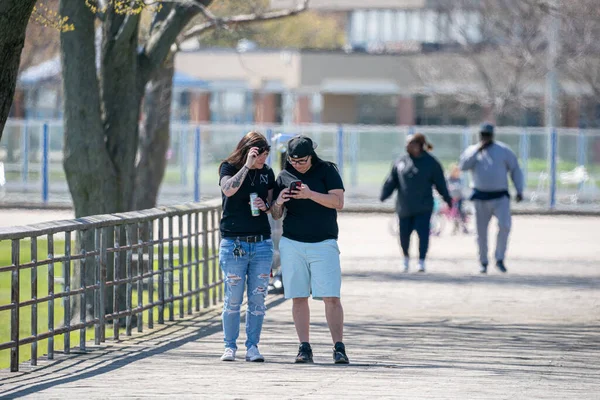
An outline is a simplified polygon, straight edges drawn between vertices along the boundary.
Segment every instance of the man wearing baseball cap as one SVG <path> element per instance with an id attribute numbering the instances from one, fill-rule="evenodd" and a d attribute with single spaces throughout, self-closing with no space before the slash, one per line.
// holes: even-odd
<path id="1" fill-rule="evenodd" d="M 344 205 L 344 188 L 341 176 L 335 164 L 319 158 L 314 150 L 316 146 L 310 138 L 300 135 L 291 139 L 288 143 L 286 164 L 276 180 L 274 191 L 275 200 L 271 209 L 272 218 L 276 219 L 283 218 L 283 233 L 279 244 L 284 291 L 285 297 L 293 299 L 292 312 L 295 328 L 300 343 L 295 363 L 313 363 L 313 352 L 310 342 L 310 312 L 308 299 L 311 296 L 324 302 L 326 317 L 333 344 L 332 352 L 334 364 L 349 364 L 343 339 L 344 314 L 340 298 L 342 278 L 338 242 L 337 210 L 341 210 Z"/>
<path id="2" fill-rule="evenodd" d="M 488 228 L 492 215 L 497 218 L 499 227 L 495 257 L 497 267 L 503 274 L 507 271 L 504 263 L 506 250 L 511 226 L 510 200 L 509 187 L 507 175 L 510 175 L 517 192 L 516 201 L 520 202 L 523 198 L 524 179 L 516 155 L 506 144 L 494 140 L 494 125 L 485 122 L 480 128 L 480 142 L 467 148 L 461 156 L 459 166 L 462 171 L 471 171 L 473 179 L 474 189 L 471 199 L 474 201 L 480 265 L 480 273 L 487 273 L 488 261 Z"/>

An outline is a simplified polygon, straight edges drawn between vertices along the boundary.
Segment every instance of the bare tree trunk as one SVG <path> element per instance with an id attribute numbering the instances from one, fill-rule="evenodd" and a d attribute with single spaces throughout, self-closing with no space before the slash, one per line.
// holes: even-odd
<path id="1" fill-rule="evenodd" d="M 20 59 L 24 44 L 26 28 L 36 0 L 2 0 L 0 3 L 0 140 L 12 105 L 18 74 Z"/>
<path id="2" fill-rule="evenodd" d="M 138 199 L 141 207 L 155 203 L 160 181 L 165 169 L 165 154 L 168 143 L 168 128 L 173 70 L 172 59 L 165 63 L 182 31 L 200 10 L 198 5 L 208 6 L 212 0 L 166 4 L 155 16 L 150 35 L 143 48 L 139 49 L 139 13 L 117 14 L 111 2 L 101 19 L 102 39 L 101 57 L 97 67 L 95 36 L 96 17 L 83 0 L 60 0 L 60 15 L 67 17 L 76 24 L 74 31 L 61 34 L 61 54 L 62 58 L 65 114 L 64 168 L 77 217 L 130 211 L 136 207 Z M 142 141 L 141 158 L 138 167 L 141 177 L 136 182 L 136 159 L 139 142 L 139 120 L 141 104 L 146 83 L 155 78 L 160 70 L 160 74 L 150 88 L 145 136 Z M 226 20 L 227 24 L 248 23 L 261 20 L 282 18 L 304 11 L 309 3 L 305 0 L 302 7 L 285 12 L 275 12 L 263 15 L 249 14 Z M 124 309 L 124 284 L 117 289 L 115 302 L 119 312 Z M 213 20 L 208 23 L 199 24 L 193 34 L 197 35 L 224 22 Z M 124 278 L 125 268 L 121 268 L 119 276 L 113 278 L 112 257 L 108 258 L 107 279 Z M 113 312 L 113 288 L 106 292 L 106 312 Z M 136 183 L 149 191 L 134 199 Z M 84 278 L 86 285 L 94 284 L 91 266 Z M 88 248 L 92 242 L 91 232 L 78 244 Z M 76 318 L 84 305 L 75 303 L 71 317 Z M 108 247 L 114 247 L 113 231 L 108 230 Z M 73 287 L 78 287 L 78 269 L 75 270 Z M 86 313 L 94 305 L 86 304 Z M 120 244 L 126 239 L 122 232 Z M 125 252 L 118 258 L 123 262 Z"/>
<path id="3" fill-rule="evenodd" d="M 135 192 L 135 208 L 139 210 L 151 208 L 156 206 L 159 189 L 164 176 L 167 163 L 166 154 L 169 146 L 171 109 L 174 69 L 174 55 L 171 54 L 148 86 L 144 100 L 143 112 L 144 116 L 140 136 L 140 159 L 137 166 Z"/>

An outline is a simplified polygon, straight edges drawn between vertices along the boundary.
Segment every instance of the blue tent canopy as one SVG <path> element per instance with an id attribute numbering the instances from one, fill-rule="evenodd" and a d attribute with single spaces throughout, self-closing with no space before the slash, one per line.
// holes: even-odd
<path id="1" fill-rule="evenodd" d="M 173 85 L 175 88 L 202 89 L 209 89 L 209 82 L 201 79 L 196 78 L 184 73 L 176 71 L 174 75 L 173 81 Z"/>

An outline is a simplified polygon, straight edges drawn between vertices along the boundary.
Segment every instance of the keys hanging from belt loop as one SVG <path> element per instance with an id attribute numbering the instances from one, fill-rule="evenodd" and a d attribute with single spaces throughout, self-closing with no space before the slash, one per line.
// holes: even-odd
<path id="1" fill-rule="evenodd" d="M 243 257 L 246 253 L 241 244 L 240 240 L 238 239 L 236 239 L 234 243 L 234 245 L 233 254 L 237 262 L 237 258 L 239 257 Z"/>

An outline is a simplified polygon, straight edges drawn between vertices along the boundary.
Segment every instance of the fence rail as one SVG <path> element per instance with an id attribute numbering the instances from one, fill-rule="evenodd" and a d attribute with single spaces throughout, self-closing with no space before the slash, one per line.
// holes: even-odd
<path id="1" fill-rule="evenodd" d="M 477 127 L 443 126 L 369 126 L 347 125 L 271 125 L 267 126 L 206 124 L 183 124 L 173 123 L 171 127 L 170 148 L 167 155 L 167 166 L 159 198 L 159 204 L 179 204 L 186 201 L 198 201 L 219 196 L 217 165 L 235 146 L 243 134 L 252 129 L 261 130 L 277 148 L 279 133 L 292 134 L 302 133 L 313 137 L 318 144 L 318 153 L 322 157 L 336 162 L 343 174 L 348 197 L 375 198 L 393 159 L 403 151 L 406 135 L 417 130 L 427 135 L 434 146 L 434 155 L 443 161 L 446 166 L 457 160 L 467 146 L 477 141 Z M 550 206 L 553 198 L 585 199 L 600 203 L 600 130 L 559 128 L 549 134 L 545 128 L 500 127 L 497 131 L 498 137 L 512 148 L 518 156 L 525 173 L 528 193 Z M 8 120 L 0 147 L 0 160 L 4 165 L 6 180 L 4 189 L 0 183 L 0 202 L 18 203 L 24 194 L 37 203 L 59 203 L 72 204 L 62 164 L 63 156 L 63 121 L 28 121 Z M 577 168 L 585 168 L 587 180 L 578 183 L 561 178 L 561 174 L 573 172 Z M 278 152 L 273 151 L 268 162 L 278 170 Z"/>
<path id="2" fill-rule="evenodd" d="M 131 335 L 134 324 L 139 333 L 144 329 L 144 312 L 147 312 L 147 327 L 152 329 L 155 322 L 163 324 L 166 319 L 174 321 L 176 304 L 179 317 L 215 305 L 223 300 L 223 280 L 218 264 L 220 204 L 209 202 L 172 207 L 163 207 L 135 212 L 87 217 L 74 220 L 58 221 L 29 226 L 0 229 L 0 241 L 10 241 L 10 265 L 0 265 L 0 284 L 10 281 L 10 299 L 4 299 L 0 290 L 0 321 L 5 320 L 2 314 L 10 311 L 10 339 L 6 341 L 0 336 L 0 351 L 10 349 L 10 371 L 18 371 L 20 346 L 31 345 L 31 365 L 37 365 L 39 341 L 47 340 L 47 358 L 53 359 L 55 351 L 55 338 L 62 334 L 65 354 L 71 351 L 71 332 L 79 332 L 79 351 L 86 351 L 86 329 L 94 326 L 94 339 L 96 346 L 105 341 L 107 324 L 112 323 L 114 340 L 118 340 L 123 321 L 126 335 Z M 47 325 L 38 320 L 40 305 L 47 309 Z M 63 321 L 57 326 L 58 303 L 62 302 Z M 23 326 L 24 319 L 29 319 L 30 330 Z M 62 289 L 57 290 L 56 284 L 62 280 Z M 57 278 L 55 266 L 62 266 Z M 44 289 L 41 284 L 42 276 L 47 281 Z M 61 250 L 56 244 L 63 241 L 64 245 Z M 28 307 L 30 311 L 29 318 L 25 318 Z M 26 245 L 30 249 L 27 257 Z M 40 252 L 48 255 L 39 257 Z"/>

